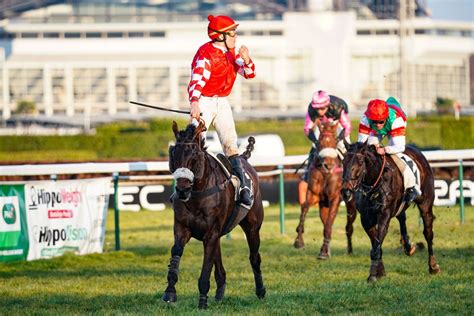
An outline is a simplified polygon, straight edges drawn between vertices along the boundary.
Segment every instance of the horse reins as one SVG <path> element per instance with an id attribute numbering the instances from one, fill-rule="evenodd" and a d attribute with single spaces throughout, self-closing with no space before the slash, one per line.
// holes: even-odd
<path id="1" fill-rule="evenodd" d="M 380 180 L 382 176 L 383 172 L 386 162 L 386 156 L 384 153 L 383 158 L 383 160 L 379 175 L 378 176 L 375 182 L 372 186 L 370 190 L 366 193 L 368 193 L 372 192 L 374 188 L 378 185 L 378 183 Z"/>

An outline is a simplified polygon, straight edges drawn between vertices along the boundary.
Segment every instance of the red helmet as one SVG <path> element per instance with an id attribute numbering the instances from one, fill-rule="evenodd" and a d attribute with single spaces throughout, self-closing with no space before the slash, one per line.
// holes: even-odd
<path id="1" fill-rule="evenodd" d="M 365 114 L 369 120 L 384 120 L 388 118 L 389 114 L 388 106 L 386 102 L 382 100 L 378 99 L 374 99 L 369 102 Z"/>
<path id="2" fill-rule="evenodd" d="M 213 40 L 217 38 L 220 34 L 225 32 L 233 28 L 236 28 L 238 25 L 233 19 L 227 16 L 220 16 L 214 17 L 213 15 L 209 15 L 208 18 L 209 22 L 208 27 L 208 36 Z"/>
<path id="3" fill-rule="evenodd" d="M 312 96 L 312 101 L 311 103 L 312 107 L 317 109 L 326 107 L 330 103 L 330 99 L 329 95 L 326 91 L 320 90 L 315 92 L 314 92 Z"/>

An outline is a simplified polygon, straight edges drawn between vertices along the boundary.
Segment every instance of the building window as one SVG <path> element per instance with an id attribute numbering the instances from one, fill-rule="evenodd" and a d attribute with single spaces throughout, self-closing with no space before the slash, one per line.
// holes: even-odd
<path id="1" fill-rule="evenodd" d="M 357 30 L 357 35 L 371 35 L 371 34 L 370 30 Z"/>
<path id="2" fill-rule="evenodd" d="M 24 32 L 22 33 L 21 34 L 21 38 L 38 38 L 39 36 L 39 34 L 35 32 Z"/>
<path id="3" fill-rule="evenodd" d="M 140 37 L 144 37 L 144 32 L 129 32 L 128 35 L 129 37 L 134 38 Z"/>
<path id="4" fill-rule="evenodd" d="M 108 32 L 107 35 L 108 38 L 119 38 L 123 37 L 123 33 L 121 32 Z"/>
<path id="5" fill-rule="evenodd" d="M 45 32 L 43 35 L 44 38 L 59 38 L 59 33 L 57 32 Z"/>
<path id="6" fill-rule="evenodd" d="M 89 105 L 93 108 L 99 109 L 107 103 L 107 77 L 105 68 L 79 68 L 73 70 L 74 94 L 74 99 L 79 109 L 84 108 Z"/>
<path id="7" fill-rule="evenodd" d="M 169 67 L 152 67 L 148 68 L 136 68 L 137 86 L 137 92 L 139 101 L 143 102 L 158 103 L 163 103 L 168 101 L 170 96 L 170 72 Z"/>
<path id="8" fill-rule="evenodd" d="M 165 32 L 161 31 L 154 31 L 150 32 L 150 37 L 165 37 Z"/>
<path id="9" fill-rule="evenodd" d="M 86 38 L 101 38 L 102 36 L 103 35 L 99 32 L 86 32 Z"/>
<path id="10" fill-rule="evenodd" d="M 81 37 L 81 33 L 77 32 L 66 32 L 65 34 L 65 38 L 79 38 Z"/>
<path id="11" fill-rule="evenodd" d="M 38 110 L 42 104 L 43 100 L 43 69 L 25 69 L 10 69 L 8 73 L 9 73 L 10 95 L 10 99 L 12 103 L 16 103 L 22 100 L 27 100 L 35 102 Z"/>

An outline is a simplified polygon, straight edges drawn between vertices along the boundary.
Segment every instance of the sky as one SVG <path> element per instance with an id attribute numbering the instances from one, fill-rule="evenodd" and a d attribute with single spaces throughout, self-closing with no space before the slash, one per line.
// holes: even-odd
<path id="1" fill-rule="evenodd" d="M 432 14 L 432 18 L 438 20 L 452 20 L 461 21 L 474 22 L 474 0 L 427 0 L 428 7 L 431 9 Z"/>

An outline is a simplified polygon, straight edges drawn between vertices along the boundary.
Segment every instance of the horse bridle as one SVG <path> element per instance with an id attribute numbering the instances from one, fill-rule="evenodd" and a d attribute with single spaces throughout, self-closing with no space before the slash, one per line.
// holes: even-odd
<path id="1" fill-rule="evenodd" d="M 351 188 L 354 192 L 358 191 L 362 191 L 366 193 L 367 194 L 371 193 L 377 186 L 379 183 L 383 173 L 384 167 L 385 169 L 386 159 L 386 155 L 382 155 L 383 159 L 379 174 L 376 180 L 373 185 L 369 186 L 365 185 L 362 183 L 367 173 L 366 171 L 367 169 L 366 167 L 357 178 L 344 178 L 343 176 L 343 181 L 347 181 L 350 184 Z M 346 155 L 352 154 L 351 155 L 353 156 L 349 162 L 349 165 L 352 165 L 352 161 L 356 155 L 363 156 L 365 160 L 365 155 L 364 155 L 360 153 L 349 153 L 349 151 Z M 356 179 L 356 184 L 354 185 L 352 181 Z"/>
<path id="2" fill-rule="evenodd" d="M 198 191 L 192 190 L 192 189 L 194 185 L 194 181 L 191 181 L 191 184 L 189 188 L 182 190 L 180 190 L 176 185 L 174 189 L 178 192 L 186 193 L 190 192 L 192 198 L 201 198 L 209 196 L 219 192 L 225 189 L 230 182 L 230 178 L 226 177 L 225 181 L 220 184 L 214 186 L 210 188 L 206 189 L 202 191 Z M 191 146 L 196 146 L 200 149 L 200 144 L 193 142 L 181 142 L 178 144 L 182 145 Z M 206 156 L 209 156 L 207 152 L 203 151 Z"/>

